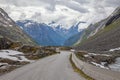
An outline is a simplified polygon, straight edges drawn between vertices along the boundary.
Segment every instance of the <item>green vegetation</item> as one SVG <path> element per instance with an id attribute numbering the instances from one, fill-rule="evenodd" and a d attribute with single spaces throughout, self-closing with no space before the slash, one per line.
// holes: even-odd
<path id="1" fill-rule="evenodd" d="M 93 36 L 87 39 L 87 37 L 91 32 L 89 29 L 85 31 L 85 33 L 83 35 L 81 43 L 80 43 L 76 45 L 81 45 L 90 40 L 92 40 L 99 36 L 108 32 L 117 28 L 118 27 L 120 27 L 120 19 L 117 20 L 109 25 L 107 26 L 105 26 L 105 28 L 100 30 Z M 99 23 L 95 23 L 97 24 L 94 24 L 94 26 L 98 26 Z"/>
<path id="2" fill-rule="evenodd" d="M 98 32 L 96 33 L 98 34 L 96 34 L 89 39 L 93 39 L 100 35 L 110 31 L 117 28 L 118 27 L 120 27 L 120 19 L 117 20 L 111 24 L 107 26 L 104 26 L 106 27 Z"/>
<path id="3" fill-rule="evenodd" d="M 112 30 L 118 27 L 120 27 L 120 19 L 117 20 L 111 24 L 105 27 L 103 31 L 104 32 Z"/>
<path id="4" fill-rule="evenodd" d="M 87 80 L 94 80 L 94 79 L 86 74 L 76 66 L 74 62 L 72 60 L 72 54 L 71 54 L 69 59 L 71 64 L 72 64 L 72 66 L 75 72 L 79 73 L 79 75 L 83 77 Z"/>

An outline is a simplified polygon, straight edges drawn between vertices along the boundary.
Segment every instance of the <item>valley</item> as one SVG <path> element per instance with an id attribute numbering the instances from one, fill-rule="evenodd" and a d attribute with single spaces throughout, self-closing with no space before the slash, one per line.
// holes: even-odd
<path id="1" fill-rule="evenodd" d="M 73 43 L 69 44 L 70 43 L 66 43 L 68 39 L 74 35 L 81 34 L 82 34 L 82 30 L 80 31 L 78 31 L 78 28 L 80 24 L 85 24 L 85 22 L 81 22 L 81 21 L 72 26 L 70 27 L 72 28 L 66 29 L 61 27 L 61 25 L 54 23 L 47 24 L 43 23 L 39 23 L 31 20 L 26 20 L 22 21 L 17 21 L 16 24 L 29 35 L 40 45 L 45 46 L 63 46 L 72 45 L 80 38 L 78 37 L 77 39 L 73 40 Z M 55 25 L 55 27 L 51 27 L 54 25 Z"/>
<path id="2" fill-rule="evenodd" d="M 11 7 L 12 3 L 9 7 L 5 7 L 0 8 L 0 80 L 119 80 L 120 78 L 120 21 L 120 6 L 112 7 L 106 5 L 103 7 L 95 8 L 92 3 L 87 6 L 92 8 L 84 7 L 88 10 L 83 9 L 79 7 L 79 11 L 76 6 L 71 5 L 78 3 L 78 0 L 72 0 L 69 5 L 65 5 L 66 2 L 61 3 L 60 4 L 61 0 L 55 1 L 54 5 L 55 4 L 59 4 L 54 6 L 54 7 L 50 8 L 51 5 L 44 5 L 44 8 L 42 7 L 35 8 L 39 5 L 32 7 L 28 6 L 25 2 L 24 7 L 20 7 L 21 5 L 19 4 L 19 8 L 16 8 L 17 4 Z M 45 0 L 47 4 L 49 4 L 48 0 Z M 35 3 L 31 3 L 30 5 L 37 4 Z"/>

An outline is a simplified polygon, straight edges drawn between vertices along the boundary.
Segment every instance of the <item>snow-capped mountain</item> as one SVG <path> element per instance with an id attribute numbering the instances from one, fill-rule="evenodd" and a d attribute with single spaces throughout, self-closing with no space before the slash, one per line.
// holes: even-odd
<path id="1" fill-rule="evenodd" d="M 31 20 L 27 20 L 23 21 L 17 21 L 17 24 L 27 33 L 39 44 L 45 46 L 51 46 L 49 45 L 56 46 L 61 46 L 64 40 L 65 40 L 62 36 L 55 32 L 53 28 L 43 23 L 38 23 Z"/>
<path id="2" fill-rule="evenodd" d="M 21 21 L 17 21 L 16 23 L 27 33 L 39 44 L 45 46 L 63 46 L 65 41 L 70 37 L 74 35 L 79 33 L 79 32 L 78 28 L 80 23 L 84 23 L 82 22 L 80 22 L 74 25 L 70 28 L 68 29 L 64 29 L 66 28 L 60 27 L 63 25 L 57 24 L 54 22 L 53 22 L 49 24 L 40 23 L 30 20 L 23 20 Z"/>
<path id="3" fill-rule="evenodd" d="M 65 28 L 61 27 L 62 25 L 56 25 L 56 23 L 54 23 L 51 26 L 54 26 L 54 29 L 57 33 L 64 37 L 66 40 L 72 36 L 79 33 L 79 32 L 81 32 L 81 30 L 79 30 L 79 26 L 81 23 L 83 24 L 84 23 L 85 24 L 86 22 L 82 22 L 82 21 L 80 21 L 77 23 L 73 25 L 69 29 L 65 29 Z M 54 26 L 55 25 L 55 26 Z"/>

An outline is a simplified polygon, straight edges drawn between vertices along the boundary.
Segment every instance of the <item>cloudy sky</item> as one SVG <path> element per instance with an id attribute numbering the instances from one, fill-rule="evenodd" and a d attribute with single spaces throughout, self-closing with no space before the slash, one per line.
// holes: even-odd
<path id="1" fill-rule="evenodd" d="M 102 19 L 106 18 L 107 16 L 111 14 L 116 7 L 120 6 L 120 0 L 0 0 L 0 7 L 4 9 L 9 15 L 12 19 L 16 21 L 19 20 L 23 20 L 28 19 L 37 21 L 41 23 L 45 23 L 47 24 L 52 22 L 53 21 L 57 23 L 57 24 L 61 24 L 64 26 L 62 27 L 68 28 L 72 25 L 75 24 L 80 21 L 84 21 L 88 23 L 80 25 L 80 28 L 84 28 L 91 23 L 93 23 L 101 20 Z"/>

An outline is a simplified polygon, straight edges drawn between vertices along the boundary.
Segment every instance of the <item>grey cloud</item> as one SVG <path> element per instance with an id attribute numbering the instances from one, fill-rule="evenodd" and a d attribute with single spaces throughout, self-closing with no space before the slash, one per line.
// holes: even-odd
<path id="1" fill-rule="evenodd" d="M 31 18 L 37 19 L 37 18 L 42 16 L 43 15 L 39 12 L 40 13 L 36 12 Z"/>
<path id="2" fill-rule="evenodd" d="M 81 4 L 85 4 L 90 2 L 90 0 L 73 0 Z"/>
<path id="3" fill-rule="evenodd" d="M 22 13 L 21 12 L 20 19 L 21 21 L 25 16 L 26 18 L 26 14 Z"/>
<path id="4" fill-rule="evenodd" d="M 13 8 L 10 8 L 9 6 L 14 5 L 18 10 L 22 8 L 18 8 L 21 7 L 26 8 L 25 11 L 27 10 L 26 6 L 35 7 L 32 9 L 38 8 L 41 7 L 43 9 L 45 9 L 45 13 L 47 14 L 49 13 L 49 10 L 51 14 L 47 16 L 49 17 L 47 18 L 46 19 L 47 20 L 44 20 L 45 19 L 44 16 L 43 17 L 44 11 L 43 13 L 40 11 L 35 11 L 35 13 L 33 9 L 33 12 L 33 14 L 29 14 L 32 20 L 33 19 L 39 19 L 37 20 L 42 21 L 43 18 L 43 22 L 44 21 L 46 21 L 53 20 L 53 18 L 56 22 L 60 22 L 61 21 L 65 23 L 65 22 L 69 22 L 66 20 L 71 19 L 72 19 L 71 23 L 70 21 L 71 24 L 73 20 L 74 22 L 73 18 L 78 15 L 84 17 L 83 18 L 83 19 L 88 20 L 90 17 L 90 21 L 95 21 L 97 17 L 97 20 L 100 20 L 101 18 L 101 16 L 107 16 L 105 15 L 109 16 L 108 15 L 107 13 L 106 15 L 106 12 L 109 13 L 111 12 L 110 10 L 112 10 L 116 8 L 118 6 L 120 6 L 120 0 L 0 0 L 0 4 L 8 6 L 4 8 L 8 13 L 12 14 L 14 10 L 14 6 Z M 57 10 L 55 10 L 57 6 L 56 5 L 66 6 L 67 7 L 73 10 L 72 12 L 77 11 L 79 12 L 75 12 L 73 16 L 69 14 L 66 15 L 70 15 L 72 18 L 69 17 L 65 15 L 56 15 L 58 16 L 51 15 L 53 14 L 57 14 L 53 12 L 56 11 L 57 13 Z M 22 14 L 21 9 L 20 11 L 16 11 L 16 12 L 21 13 L 20 18 L 25 18 L 27 14 L 28 13 Z M 69 10 L 67 11 L 66 7 L 65 9 L 60 10 L 65 13 L 66 12 L 69 12 Z M 16 18 L 18 16 L 13 15 L 12 16 Z M 95 20 L 93 19 L 91 18 L 95 18 Z M 101 15 L 100 16 L 100 17 L 97 16 Z M 75 19 L 77 20 L 76 17 Z M 109 9 L 109 12 L 108 10 Z M 79 14 L 80 12 L 80 15 Z M 87 15 L 89 16 L 86 16 Z M 81 17 L 80 18 L 81 20 Z M 64 21 L 65 20 L 67 21 Z"/>
<path id="5" fill-rule="evenodd" d="M 81 6 L 77 4 L 71 3 L 70 1 L 66 1 L 62 2 L 58 1 L 60 2 L 56 2 L 60 5 L 63 5 L 68 7 L 72 9 L 80 12 L 80 13 L 84 13 L 89 12 L 88 9 L 87 9 L 83 7 L 82 8 L 82 4 Z"/>
<path id="6" fill-rule="evenodd" d="M 9 5 L 14 5 L 19 7 L 19 6 L 23 7 L 28 6 L 43 6 L 47 5 L 42 2 L 43 1 L 37 0 L 0 0 L 1 5 L 2 4 Z"/>
<path id="7" fill-rule="evenodd" d="M 86 8 L 81 7 L 82 5 L 81 6 L 77 4 L 74 3 L 71 3 L 71 1 L 68 0 L 41 0 L 42 2 L 44 2 L 44 3 L 49 3 L 50 6 L 47 6 L 46 9 L 54 11 L 55 10 L 55 7 L 56 5 L 62 5 L 71 8 L 71 9 L 81 12 L 81 13 L 85 13 L 89 11 Z M 86 0 L 75 0 L 75 2 L 78 2 L 78 3 L 87 3 L 87 1 Z M 73 0 L 74 1 L 74 0 Z"/>
<path id="8" fill-rule="evenodd" d="M 10 5 L 14 5 L 19 7 L 20 6 L 43 6 L 47 9 L 53 11 L 55 10 L 56 5 L 61 5 L 66 6 L 72 9 L 80 12 L 81 13 L 85 13 L 89 12 L 88 9 L 84 8 L 83 5 L 86 6 L 90 4 L 92 2 L 93 2 L 95 6 L 93 7 L 98 8 L 100 4 L 101 5 L 104 7 L 115 7 L 120 6 L 120 0 L 0 0 L 0 3 L 3 4 Z M 71 3 L 71 1 L 75 1 L 73 2 L 79 3 L 79 5 L 74 3 Z"/>
<path id="9" fill-rule="evenodd" d="M 106 0 L 104 1 L 105 5 L 105 6 L 110 7 L 116 7 L 120 6 L 120 0 Z"/>
<path id="10" fill-rule="evenodd" d="M 88 9 L 80 7 L 81 6 L 73 5 L 71 7 L 71 4 L 66 4 L 66 6 L 72 9 L 80 12 L 81 13 L 85 13 L 89 12 Z"/>
<path id="11" fill-rule="evenodd" d="M 66 16 L 61 16 L 53 21 L 58 22 L 66 18 Z"/>
<path id="12" fill-rule="evenodd" d="M 105 13 L 105 8 L 103 4 L 103 0 L 98 1 L 94 0 L 93 4 L 92 4 L 94 9 L 96 13 Z"/>

